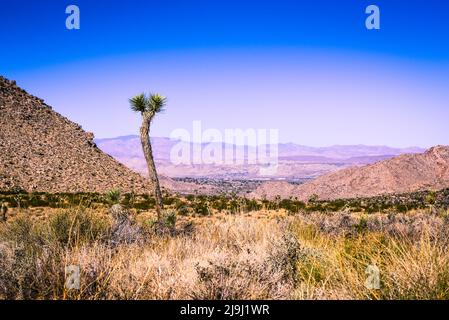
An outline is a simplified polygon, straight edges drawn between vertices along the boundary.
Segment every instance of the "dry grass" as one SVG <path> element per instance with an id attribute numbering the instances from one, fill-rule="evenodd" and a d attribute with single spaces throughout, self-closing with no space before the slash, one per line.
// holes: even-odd
<path id="1" fill-rule="evenodd" d="M 148 222 L 152 218 L 142 214 L 120 226 L 104 213 L 72 208 L 40 216 L 38 220 L 24 213 L 19 214 L 5 224 L 0 225 L 0 298 L 17 299 L 445 299 L 449 298 L 449 276 L 448 219 L 444 216 L 430 215 L 424 212 L 392 216 L 384 215 L 313 214 L 290 216 L 284 214 L 266 215 L 261 219 L 259 214 L 201 218 L 189 232 L 162 235 L 155 233 Z M 78 265 L 81 271 L 81 290 L 65 289 L 65 266 Z M 365 288 L 367 265 L 376 265 L 380 270 L 381 288 L 377 290 Z M 178 221 L 179 226 L 188 221 Z"/>
<path id="2" fill-rule="evenodd" d="M 445 218 L 418 213 L 412 213 L 408 215 L 400 215 L 393 217 L 382 215 L 375 215 L 362 217 L 354 215 L 349 217 L 342 214 L 323 215 L 319 214 L 296 219 L 292 226 L 299 241 L 309 254 L 301 259 L 298 264 L 299 284 L 293 296 L 300 299 L 449 299 L 449 240 L 448 233 L 449 221 Z M 370 265 L 378 266 L 380 273 L 380 290 L 368 289 L 364 286 L 367 279 L 366 268 Z"/>
<path id="3" fill-rule="evenodd" d="M 198 226 L 193 233 L 164 236 L 145 231 L 145 225 L 139 228 L 146 241 L 126 241 L 111 245 L 113 222 L 105 216 L 79 211 L 64 211 L 44 221 L 32 219 L 25 215 L 19 215 L 0 228 L 0 261 L 2 273 L 0 277 L 0 297 L 14 299 L 207 299 L 273 299 L 288 298 L 294 283 L 295 253 L 299 247 L 293 236 L 289 234 L 286 225 L 267 220 L 261 222 L 251 218 L 230 217 L 225 220 L 210 220 L 210 224 Z M 79 291 L 65 289 L 65 268 L 69 265 L 79 265 L 81 272 L 81 287 Z"/>

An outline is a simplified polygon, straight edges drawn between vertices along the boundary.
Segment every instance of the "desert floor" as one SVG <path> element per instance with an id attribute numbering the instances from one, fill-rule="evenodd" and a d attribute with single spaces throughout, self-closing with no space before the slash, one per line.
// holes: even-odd
<path id="1" fill-rule="evenodd" d="M 167 216 L 163 222 L 156 222 L 153 212 L 147 211 L 140 212 L 124 210 L 123 215 L 111 215 L 108 209 L 92 209 L 74 207 L 66 209 L 38 208 L 9 210 L 8 222 L 0 223 L 0 298 L 19 299 L 445 299 L 449 298 L 449 220 L 447 211 L 432 212 L 425 210 L 391 214 L 381 213 L 305 213 L 289 214 L 282 210 L 265 210 L 239 214 L 215 214 L 208 216 Z M 80 268 L 80 289 L 68 289 L 66 268 L 72 264 Z"/>

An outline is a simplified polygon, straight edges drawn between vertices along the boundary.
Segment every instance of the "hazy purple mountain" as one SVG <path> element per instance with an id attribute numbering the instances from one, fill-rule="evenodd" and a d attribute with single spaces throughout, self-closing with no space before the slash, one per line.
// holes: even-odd
<path id="1" fill-rule="evenodd" d="M 351 166 L 364 165 L 391 158 L 395 156 L 407 153 L 420 153 L 425 150 L 417 147 L 405 148 L 394 148 L 386 146 L 348 145 L 338 145 L 326 147 L 312 147 L 289 143 L 278 145 L 278 152 L 279 166 L 276 174 L 269 178 L 302 179 L 314 178 L 323 174 Z M 181 141 L 166 138 L 156 137 L 151 139 L 159 172 L 164 175 L 171 177 L 193 177 L 234 178 L 242 179 L 251 178 L 265 178 L 259 172 L 259 165 L 246 163 L 240 164 L 195 164 L 173 165 L 170 160 L 170 150 Z M 99 148 L 127 166 L 139 172 L 146 173 L 146 167 L 141 148 L 139 136 L 127 136 L 105 139 L 96 139 L 95 141 Z M 249 154 L 255 154 L 258 150 L 253 147 L 222 144 L 223 153 L 228 149 L 241 150 L 240 156 L 247 160 Z M 193 143 L 182 142 L 187 147 L 193 149 Z M 235 152 L 234 160 L 239 153 Z"/>

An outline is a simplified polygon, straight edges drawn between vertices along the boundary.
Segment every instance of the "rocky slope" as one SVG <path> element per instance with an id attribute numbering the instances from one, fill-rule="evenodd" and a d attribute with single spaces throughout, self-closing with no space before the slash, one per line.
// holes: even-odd
<path id="1" fill-rule="evenodd" d="M 320 177 L 314 180 L 301 185 L 294 185 L 287 182 L 267 182 L 258 187 L 250 196 L 258 198 L 262 197 L 273 198 L 278 195 L 283 198 L 296 197 L 301 200 L 306 200 L 316 194 L 321 199 L 328 199 L 366 197 L 395 193 L 404 193 L 425 190 L 437 190 L 449 187 L 449 146 L 436 146 L 420 154 L 404 154 L 397 157 L 361 167 L 353 167 L 337 171 Z"/>
<path id="2" fill-rule="evenodd" d="M 20 188 L 30 192 L 34 191 L 51 192 L 104 192 L 115 188 L 127 191 L 143 192 L 148 190 L 149 185 L 143 177 L 127 168 L 97 148 L 93 140 L 93 134 L 83 131 L 81 127 L 54 111 L 40 99 L 29 94 L 20 88 L 13 82 L 0 76 L 0 190 L 9 190 L 13 188 Z"/>

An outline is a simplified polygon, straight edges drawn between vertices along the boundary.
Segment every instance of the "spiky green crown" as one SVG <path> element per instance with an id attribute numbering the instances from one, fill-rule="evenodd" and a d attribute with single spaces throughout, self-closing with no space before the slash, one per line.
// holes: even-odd
<path id="1" fill-rule="evenodd" d="M 151 94 L 147 95 L 143 93 L 134 97 L 129 100 L 131 107 L 132 111 L 143 113 L 148 112 L 154 114 L 160 113 L 160 112 L 164 111 L 166 104 L 167 99 L 159 94 Z"/>

